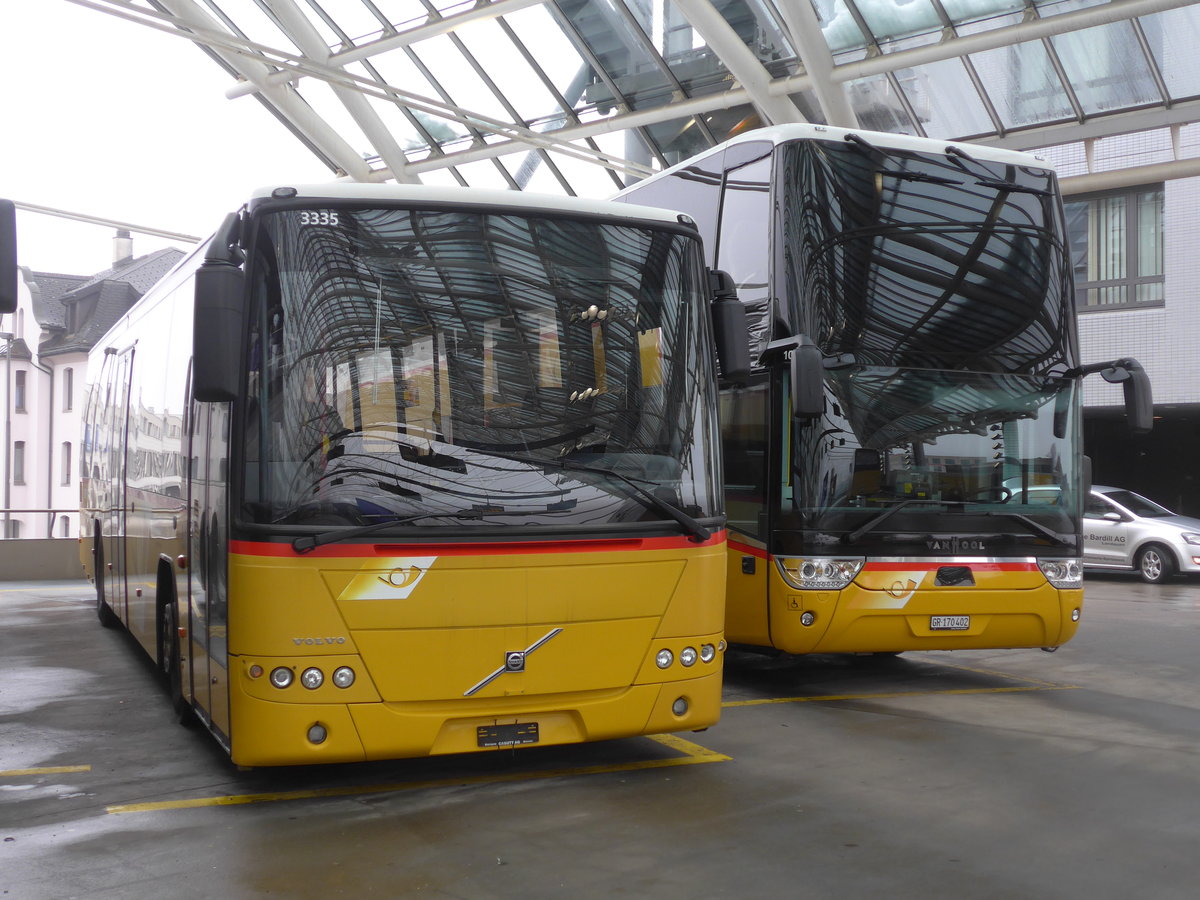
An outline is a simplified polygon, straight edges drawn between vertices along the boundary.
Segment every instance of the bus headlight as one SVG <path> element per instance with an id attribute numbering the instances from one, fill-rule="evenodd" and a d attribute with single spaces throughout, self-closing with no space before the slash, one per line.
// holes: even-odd
<path id="1" fill-rule="evenodd" d="M 657 666 L 661 669 L 666 669 L 673 663 L 674 656 L 671 650 L 665 648 L 657 652 L 655 660 Z"/>
<path id="2" fill-rule="evenodd" d="M 852 582 L 864 565 L 865 560 L 860 558 L 796 557 L 776 557 L 775 561 L 781 575 L 789 585 L 797 589 L 822 590 L 839 590 L 845 588 Z"/>
<path id="3" fill-rule="evenodd" d="M 711 644 L 702 644 L 700 650 L 700 658 L 703 663 L 710 663 L 715 658 L 716 652 L 716 648 Z"/>
<path id="4" fill-rule="evenodd" d="M 301 674 L 300 679 L 302 685 L 307 689 L 314 690 L 320 687 L 324 681 L 324 676 L 321 670 L 314 667 L 306 668 Z"/>
<path id="5" fill-rule="evenodd" d="M 270 674 L 270 683 L 277 688 L 283 689 L 291 685 L 294 677 L 293 671 L 289 668 L 280 666 L 272 670 Z"/>
<path id="6" fill-rule="evenodd" d="M 332 681 L 337 688 L 349 688 L 355 681 L 355 673 L 349 666 L 343 666 L 338 668 L 333 672 Z"/>
<path id="7" fill-rule="evenodd" d="M 1052 559 L 1043 559 L 1039 558 L 1037 562 L 1040 569 L 1047 580 L 1053 587 L 1060 589 L 1077 589 L 1082 587 L 1083 579 L 1083 570 L 1080 560 L 1076 558 Z"/>
<path id="8" fill-rule="evenodd" d="M 694 648 L 689 646 L 684 648 L 680 653 L 679 660 L 684 667 L 690 667 L 694 665 L 697 660 L 698 656 L 697 652 Z"/>

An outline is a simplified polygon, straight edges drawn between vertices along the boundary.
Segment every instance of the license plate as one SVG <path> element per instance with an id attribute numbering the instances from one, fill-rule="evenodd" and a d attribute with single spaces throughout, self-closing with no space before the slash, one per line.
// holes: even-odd
<path id="1" fill-rule="evenodd" d="M 951 631 L 968 630 L 970 627 L 970 615 L 959 615 L 939 616 L 935 615 L 930 617 L 930 630 L 947 630 Z"/>
<path id="2" fill-rule="evenodd" d="M 479 726 L 477 730 L 477 744 L 481 748 L 538 743 L 539 739 L 539 733 L 538 722 L 516 723 L 499 725 Z"/>

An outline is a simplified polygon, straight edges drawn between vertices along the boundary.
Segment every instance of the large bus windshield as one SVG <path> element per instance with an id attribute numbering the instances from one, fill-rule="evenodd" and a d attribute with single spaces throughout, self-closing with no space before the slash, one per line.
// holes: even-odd
<path id="1" fill-rule="evenodd" d="M 520 522 L 522 529 L 680 529 L 674 510 L 699 519 L 717 516 L 722 506 L 713 489 L 718 462 L 711 411 L 715 403 L 698 241 L 684 233 L 596 221 L 458 210 L 290 209 L 262 215 L 251 250 L 251 329 L 242 510 L 252 524 L 327 527 L 372 525 L 480 533 Z"/>
<path id="2" fill-rule="evenodd" d="M 1075 382 L 1064 380 L 1008 375 L 891 368 L 849 367 L 828 372 L 829 408 L 823 428 L 797 427 L 792 438 L 791 470 L 782 472 L 780 542 L 788 552 L 821 553 L 834 541 L 857 552 L 904 556 L 965 550 L 997 554 L 1032 553 L 1049 545 L 1073 549 L 1081 499 L 1077 486 L 1079 460 L 1075 448 Z"/>
<path id="3" fill-rule="evenodd" d="M 1072 308 L 1061 233 L 1061 211 L 1051 170 L 976 160 L 970 156 L 877 148 L 860 141 L 805 141 L 782 145 L 781 248 L 787 308 L 799 329 L 815 337 L 828 357 L 847 355 L 859 364 L 1014 372 L 1042 371 L 1073 356 L 1070 344 Z"/>

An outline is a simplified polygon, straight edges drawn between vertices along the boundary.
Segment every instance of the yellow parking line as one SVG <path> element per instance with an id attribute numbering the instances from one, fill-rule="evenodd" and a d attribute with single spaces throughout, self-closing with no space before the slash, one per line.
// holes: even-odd
<path id="1" fill-rule="evenodd" d="M 357 796 L 435 788 L 538 780 L 558 777 L 614 773 L 727 761 L 732 758 L 672 735 L 657 735 L 651 739 L 685 754 L 681 757 L 604 765 L 552 769 L 526 773 L 496 774 L 383 784 L 336 787 L 267 793 L 222 796 L 108 806 L 106 810 L 109 814 L 120 814 L 323 798 Z"/>
<path id="2" fill-rule="evenodd" d="M 722 703 L 722 708 L 733 708 L 785 703 L 822 702 L 831 702 L 855 700 L 874 700 L 943 695 L 961 695 L 1038 692 L 1056 690 L 1071 690 L 1079 688 L 1073 685 L 1048 685 L 1039 685 L 987 688 L 868 693 L 756 699 L 740 701 L 727 701 Z"/>
<path id="3" fill-rule="evenodd" d="M 0 777 L 9 777 L 26 776 L 48 774 L 62 774 L 86 772 L 91 771 L 91 765 L 78 765 L 76 766 L 42 767 L 38 768 L 18 769 L 0 771 Z"/>

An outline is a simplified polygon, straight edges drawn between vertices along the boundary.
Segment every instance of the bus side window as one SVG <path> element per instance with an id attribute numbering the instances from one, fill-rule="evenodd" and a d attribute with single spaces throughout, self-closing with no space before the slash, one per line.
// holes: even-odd
<path id="1" fill-rule="evenodd" d="M 767 462 L 766 457 L 768 429 L 767 422 L 768 384 L 764 381 L 749 387 L 724 390 L 720 397 L 720 423 L 725 481 L 726 505 L 729 526 L 732 530 L 755 537 L 765 537 L 766 487 Z"/>
<path id="2" fill-rule="evenodd" d="M 772 159 L 767 146 L 767 155 L 726 172 L 720 219 L 721 224 L 716 255 L 716 266 L 729 273 L 737 286 L 739 300 L 746 305 L 751 334 L 751 358 L 756 359 L 770 336 L 765 333 L 768 326 L 770 239 L 772 218 L 770 200 L 770 183 L 772 172 Z"/>

